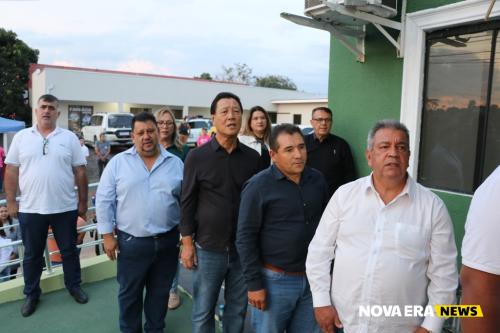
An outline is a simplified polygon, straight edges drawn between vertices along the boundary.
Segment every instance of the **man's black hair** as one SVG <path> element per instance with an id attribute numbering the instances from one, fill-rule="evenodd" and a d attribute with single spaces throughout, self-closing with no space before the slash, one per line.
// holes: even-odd
<path id="1" fill-rule="evenodd" d="M 212 102 L 210 109 L 210 114 L 213 115 L 215 114 L 218 101 L 222 99 L 229 98 L 236 100 L 240 108 L 241 112 L 243 112 L 243 109 L 242 104 L 239 97 L 236 95 L 232 93 L 228 92 L 221 92 L 216 96 Z"/>
<path id="2" fill-rule="evenodd" d="M 49 94 L 45 94 L 41 96 L 40 96 L 38 100 L 38 102 L 43 101 L 50 103 L 54 103 L 58 104 L 59 102 L 58 98 L 53 95 Z"/>
<path id="3" fill-rule="evenodd" d="M 321 106 L 319 107 L 317 107 L 312 110 L 311 116 L 313 117 L 315 112 L 318 111 L 322 111 L 326 112 L 331 116 L 329 117 L 333 117 L 332 112 L 332 110 L 330 108 Z"/>
<path id="4" fill-rule="evenodd" d="M 157 123 L 155 118 L 153 114 L 149 112 L 142 112 L 140 113 L 139 113 L 132 118 L 132 120 L 131 127 L 133 132 L 136 121 L 137 122 L 145 122 L 150 121 L 154 123 L 157 128 Z"/>
<path id="5" fill-rule="evenodd" d="M 294 125 L 290 124 L 282 124 L 274 127 L 271 132 L 269 143 L 270 149 L 276 152 L 279 149 L 277 139 L 280 135 L 284 133 L 287 134 L 292 135 L 296 133 L 300 134 L 300 135 L 304 140 L 304 136 L 300 128 Z"/>

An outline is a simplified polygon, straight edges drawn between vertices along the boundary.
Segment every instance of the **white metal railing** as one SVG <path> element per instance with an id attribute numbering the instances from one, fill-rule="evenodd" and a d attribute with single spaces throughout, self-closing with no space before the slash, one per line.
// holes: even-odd
<path id="1" fill-rule="evenodd" d="M 87 225 L 77 228 L 77 233 L 88 232 L 95 232 L 96 237 L 92 240 L 83 243 L 77 246 L 77 248 L 85 248 L 93 246 L 100 246 L 104 241 L 98 237 L 97 230 L 97 225 L 94 217 L 89 221 L 87 219 Z M 0 249 L 4 247 L 18 247 L 19 251 L 18 250 L 19 257 L 8 261 L 0 265 L 0 272 L 6 267 L 11 267 L 22 263 L 24 255 L 24 249 L 22 240 L 16 240 L 4 245 L 0 245 Z M 49 251 L 47 244 L 44 251 L 44 257 L 45 265 L 44 270 L 49 274 L 53 274 L 53 266 L 50 259 L 51 255 L 60 253 L 60 251 Z M 0 230 L 16 227 L 19 231 L 20 225 L 17 223 L 1 227 Z M 22 273 L 8 275 L 3 279 L 7 280 L 15 276 L 22 276 Z M 88 185 L 88 189 L 96 188 L 99 183 L 92 183 Z M 88 209 L 89 212 L 96 210 L 93 201 L 92 204 Z M 0 205 L 6 205 L 6 199 L 0 200 Z M 47 238 L 53 237 L 53 233 L 49 232 Z M 19 197 L 15 199 L 19 202 Z"/>

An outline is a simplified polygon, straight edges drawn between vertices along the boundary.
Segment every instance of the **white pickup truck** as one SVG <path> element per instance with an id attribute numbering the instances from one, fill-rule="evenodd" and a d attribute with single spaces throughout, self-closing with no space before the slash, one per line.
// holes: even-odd
<path id="1" fill-rule="evenodd" d="M 131 122 L 134 115 L 130 113 L 96 113 L 91 116 L 90 125 L 82 127 L 82 132 L 85 142 L 93 146 L 99 139 L 100 133 L 105 133 L 106 141 L 109 141 L 112 146 L 131 146 L 133 143 L 131 137 Z"/>

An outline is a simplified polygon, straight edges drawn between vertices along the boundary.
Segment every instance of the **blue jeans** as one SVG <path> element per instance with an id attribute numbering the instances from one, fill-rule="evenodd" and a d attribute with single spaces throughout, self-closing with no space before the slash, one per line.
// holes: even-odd
<path id="1" fill-rule="evenodd" d="M 179 234 L 177 228 L 159 237 L 136 237 L 118 230 L 118 245 L 120 250 L 117 261 L 117 280 L 120 286 L 118 298 L 119 304 L 119 322 L 121 332 L 133 333 L 142 332 L 142 311 L 144 307 L 145 323 L 144 332 L 164 332 L 165 319 L 170 286 L 178 263 L 178 245 Z M 143 298 L 144 288 L 146 292 Z"/>
<path id="2" fill-rule="evenodd" d="M 6 267 L 1 271 L 0 272 L 0 282 L 2 282 L 10 280 L 10 276 L 11 272 L 10 271 L 10 267 Z"/>
<path id="3" fill-rule="evenodd" d="M 41 291 L 39 285 L 44 263 L 43 256 L 46 244 L 49 226 L 51 227 L 62 257 L 63 262 L 64 282 L 66 287 L 70 292 L 79 287 L 81 282 L 81 278 L 80 263 L 77 248 L 77 210 L 54 214 L 18 213 L 22 238 L 25 249 L 23 264 L 24 280 L 25 282 L 24 293 L 27 297 L 34 298 L 39 298 Z"/>
<path id="4" fill-rule="evenodd" d="M 246 311 L 247 307 L 247 293 L 246 284 L 243 277 L 242 270 L 238 255 L 234 252 L 216 252 L 202 249 L 197 245 L 198 266 L 193 272 L 193 311 L 192 315 L 193 325 L 193 333 L 215 333 L 215 323 L 214 318 L 216 305 L 223 281 L 225 284 L 225 308 L 222 321 L 223 325 L 223 332 L 236 333 L 243 331 Z"/>
<path id="5" fill-rule="evenodd" d="M 180 264 L 178 261 L 176 272 L 171 285 L 170 289 L 170 293 L 176 293 L 178 289 L 178 279 Z"/>
<path id="6" fill-rule="evenodd" d="M 253 327 L 257 333 L 282 333 L 286 331 L 288 333 L 313 333 L 320 332 L 319 328 L 315 320 L 312 299 L 309 284 L 305 275 L 299 276 L 286 275 L 283 273 L 279 273 L 262 268 L 262 278 L 267 294 L 267 307 L 263 312 L 251 306 L 251 322 Z"/>

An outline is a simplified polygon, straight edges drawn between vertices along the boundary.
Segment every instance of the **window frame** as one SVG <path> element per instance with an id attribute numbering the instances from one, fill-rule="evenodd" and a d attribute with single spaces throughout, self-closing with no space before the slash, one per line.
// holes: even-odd
<path id="1" fill-rule="evenodd" d="M 478 0 L 471 0 L 411 13 L 406 16 L 403 34 L 403 51 L 405 55 L 403 66 L 403 71 L 400 120 L 405 123 L 410 132 L 410 148 L 411 152 L 408 172 L 415 179 L 417 178 L 419 150 L 420 144 L 424 89 L 424 75 L 426 55 L 426 34 L 438 30 L 480 22 L 484 22 L 484 18 L 489 6 L 489 2 Z M 492 19 L 500 16 L 500 6 L 495 6 L 490 15 Z M 471 195 L 458 192 L 453 192 L 440 189 L 434 190 L 467 196 Z"/>

